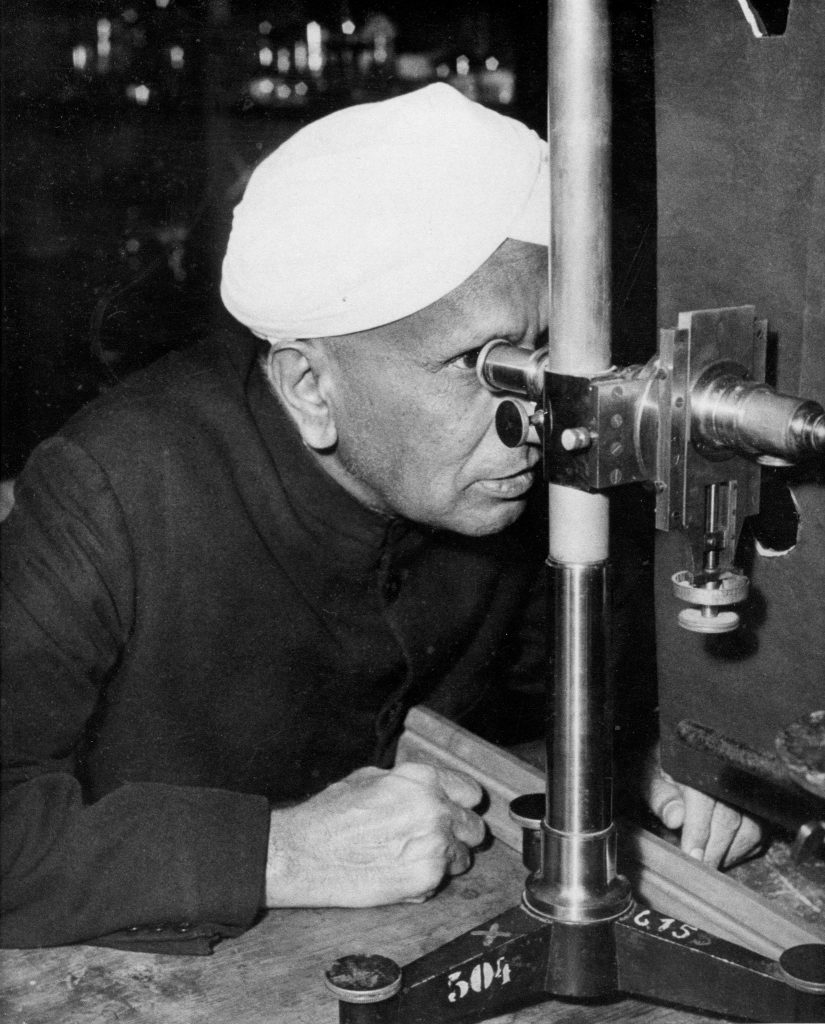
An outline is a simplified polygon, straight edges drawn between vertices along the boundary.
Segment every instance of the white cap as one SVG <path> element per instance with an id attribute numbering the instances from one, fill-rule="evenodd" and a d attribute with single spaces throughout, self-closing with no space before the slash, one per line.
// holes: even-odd
<path id="1" fill-rule="evenodd" d="M 310 124 L 284 143 L 255 169 L 235 214 L 222 272 L 221 295 L 227 310 L 258 335 L 271 339 L 317 337 L 352 333 L 396 321 L 444 297 L 477 270 L 508 237 L 547 246 L 549 235 L 548 151 L 546 143 L 524 125 L 469 100 L 447 84 L 435 84 L 397 98 L 346 108 Z"/>

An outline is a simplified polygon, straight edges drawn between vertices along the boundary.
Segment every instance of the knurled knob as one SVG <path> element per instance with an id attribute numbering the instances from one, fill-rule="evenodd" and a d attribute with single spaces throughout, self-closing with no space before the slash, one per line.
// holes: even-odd
<path id="1" fill-rule="evenodd" d="M 679 626 L 689 631 L 710 634 L 720 634 L 735 631 L 740 621 L 739 615 L 728 607 L 744 600 L 748 595 L 749 579 L 739 572 L 725 571 L 719 574 L 712 586 L 696 583 L 693 573 L 681 570 L 671 577 L 673 595 L 694 606 L 681 611 L 678 617 Z"/>
<path id="2" fill-rule="evenodd" d="M 739 603 L 747 597 L 749 589 L 749 579 L 741 573 L 728 571 L 720 573 L 715 587 L 695 584 L 693 574 L 688 571 L 681 571 L 674 574 L 671 578 L 673 595 L 690 604 L 713 607 L 722 607 Z"/>
<path id="3" fill-rule="evenodd" d="M 361 1004 L 382 1002 L 393 997 L 401 989 L 402 979 L 401 968 L 393 959 L 378 955 L 371 955 L 359 953 L 345 956 L 337 959 L 325 973 L 325 985 L 342 1002 Z"/>

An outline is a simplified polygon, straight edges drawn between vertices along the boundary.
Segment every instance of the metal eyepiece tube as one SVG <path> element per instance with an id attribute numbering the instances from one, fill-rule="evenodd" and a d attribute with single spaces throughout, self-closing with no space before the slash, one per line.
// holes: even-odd
<path id="1" fill-rule="evenodd" d="M 484 387 L 494 392 L 506 392 L 525 396 L 533 402 L 541 402 L 544 389 L 544 373 L 547 362 L 547 348 L 531 351 L 518 347 L 500 339 L 494 339 L 486 344 L 480 351 L 476 365 L 477 377 Z"/>
<path id="2" fill-rule="evenodd" d="M 742 454 L 774 456 L 793 460 L 807 453 L 825 452 L 825 410 L 816 402 L 777 393 L 768 385 L 725 374 L 697 383 L 691 396 L 691 432 L 694 439 L 712 448 L 731 450 Z"/>

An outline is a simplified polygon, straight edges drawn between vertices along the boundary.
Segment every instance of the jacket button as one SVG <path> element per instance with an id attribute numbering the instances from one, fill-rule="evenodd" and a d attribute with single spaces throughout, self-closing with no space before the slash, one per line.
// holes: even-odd
<path id="1" fill-rule="evenodd" d="M 386 600 L 390 602 L 395 600 L 400 592 L 401 586 L 400 578 L 395 574 L 389 574 L 383 584 L 383 593 Z"/>

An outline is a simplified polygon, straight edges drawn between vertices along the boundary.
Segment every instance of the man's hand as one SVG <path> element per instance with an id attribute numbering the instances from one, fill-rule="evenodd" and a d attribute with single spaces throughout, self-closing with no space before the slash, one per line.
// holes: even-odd
<path id="1" fill-rule="evenodd" d="M 482 843 L 486 830 L 482 819 L 471 810 L 483 797 L 478 783 L 461 773 L 422 764 L 404 763 L 388 771 L 372 767 L 360 769 L 300 805 L 272 811 L 266 874 L 266 906 L 336 906 L 361 907 L 425 900 L 437 889 L 446 874 L 462 874 L 471 864 L 470 848 Z"/>
<path id="2" fill-rule="evenodd" d="M 658 745 L 646 763 L 643 779 L 643 794 L 650 808 L 669 829 L 682 829 L 680 844 L 681 849 L 692 857 L 714 867 L 728 867 L 754 850 L 762 840 L 762 828 L 756 820 L 730 806 L 688 786 L 676 782 L 661 768 Z"/>

